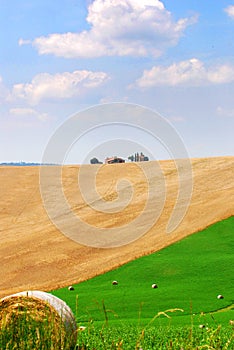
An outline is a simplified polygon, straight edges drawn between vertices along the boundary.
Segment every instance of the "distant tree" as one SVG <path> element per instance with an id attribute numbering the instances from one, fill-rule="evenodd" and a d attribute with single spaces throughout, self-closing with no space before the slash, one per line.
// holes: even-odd
<path id="1" fill-rule="evenodd" d="M 132 162 L 147 161 L 149 161 L 149 157 L 145 156 L 141 151 L 140 155 L 138 152 L 136 153 L 135 154 L 128 157 L 128 161 L 129 160 Z"/>
<path id="2" fill-rule="evenodd" d="M 90 162 L 92 164 L 102 164 L 102 162 L 101 162 L 95 157 L 91 159 Z"/>

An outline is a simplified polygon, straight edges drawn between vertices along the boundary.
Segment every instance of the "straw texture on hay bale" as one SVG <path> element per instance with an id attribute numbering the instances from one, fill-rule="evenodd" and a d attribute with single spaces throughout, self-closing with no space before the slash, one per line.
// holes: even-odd
<path id="1" fill-rule="evenodd" d="M 14 294 L 6 297 L 0 300 L 0 329 L 12 329 L 12 327 L 19 326 L 22 324 L 26 325 L 28 334 L 30 327 L 37 329 L 39 325 L 43 325 L 42 329 L 47 329 L 46 335 L 51 338 L 53 343 L 53 349 L 61 348 L 62 349 L 65 342 L 74 347 L 76 343 L 76 335 L 77 327 L 74 315 L 66 303 L 60 299 L 48 293 L 40 291 L 26 291 L 20 293 Z M 18 344 L 20 341 L 20 334 L 16 328 L 17 335 L 16 336 Z"/>

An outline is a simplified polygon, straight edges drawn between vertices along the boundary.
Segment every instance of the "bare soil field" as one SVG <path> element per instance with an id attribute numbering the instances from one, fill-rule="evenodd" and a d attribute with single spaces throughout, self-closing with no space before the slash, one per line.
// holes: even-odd
<path id="1" fill-rule="evenodd" d="M 40 167 L 0 167 L 0 224 L 1 236 L 0 253 L 1 261 L 0 298 L 19 291 L 37 289 L 46 291 L 82 281 L 117 267 L 138 257 L 154 252 L 204 228 L 234 214 L 234 157 L 219 157 L 213 158 L 191 159 L 192 168 L 193 188 L 191 200 L 186 214 L 181 222 L 175 230 L 168 234 L 165 230 L 177 199 L 179 185 L 177 170 L 173 161 L 159 161 L 166 188 L 166 197 L 162 211 L 154 214 L 160 216 L 148 231 L 139 238 L 126 245 L 122 245 L 112 248 L 97 248 L 80 244 L 65 236 L 50 220 L 45 209 L 41 196 L 39 180 Z M 85 190 L 91 202 L 99 201 L 91 183 L 93 170 L 98 170 L 95 180 L 96 189 L 104 204 L 117 203 L 115 212 L 102 212 L 89 206 L 83 197 L 78 184 L 77 177 L 79 173 L 79 166 L 63 166 L 62 177 L 63 192 L 69 205 L 71 212 L 93 227 L 100 228 L 116 228 L 124 226 L 129 230 L 128 223 L 137 218 L 145 210 L 149 185 L 143 170 L 152 168 L 155 162 L 146 162 L 140 165 L 133 163 L 118 164 L 97 166 L 93 165 L 85 166 Z M 142 229 L 147 228 L 152 217 L 153 205 L 147 209 L 148 213 L 137 225 Z M 155 173 L 151 180 L 157 184 L 155 198 L 161 198 L 163 192 L 160 188 L 161 182 Z M 66 220 L 66 213 L 61 213 L 62 208 L 58 197 L 57 203 L 61 222 Z M 117 182 L 122 179 L 129 182 L 122 188 L 116 189 Z M 127 206 L 121 207 L 121 201 L 125 204 L 126 196 L 131 198 Z M 88 225 L 86 231 L 80 234 L 89 235 Z M 49 179 L 53 180 L 53 168 Z"/>

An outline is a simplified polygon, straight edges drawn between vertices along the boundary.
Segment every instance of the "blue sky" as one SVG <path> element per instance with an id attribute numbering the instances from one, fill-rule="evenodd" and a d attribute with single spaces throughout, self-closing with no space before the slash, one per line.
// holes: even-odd
<path id="1" fill-rule="evenodd" d="M 56 129 L 72 115 L 88 107 L 104 103 L 119 102 L 139 104 L 155 111 L 167 119 L 181 136 L 190 157 L 199 157 L 233 155 L 234 104 L 234 4 L 232 0 L 207 1 L 185 0 L 96 0 L 92 1 L 78 0 L 67 0 L 52 2 L 41 0 L 0 0 L 0 126 L 1 130 L 0 147 L 0 162 L 9 161 L 41 161 L 46 145 Z M 125 145 L 121 150 L 119 142 L 107 146 L 103 136 L 103 147 L 100 151 L 100 135 L 98 135 L 97 149 L 90 153 L 88 139 L 71 152 L 70 162 L 80 162 L 79 149 L 86 155 L 101 157 L 114 155 L 118 150 L 125 157 L 134 151 L 134 147 Z M 151 150 L 155 158 L 168 158 L 160 146 L 154 145 L 155 149 Z M 139 147 L 147 143 L 147 135 L 142 135 Z M 132 132 L 132 142 L 139 142 L 139 136 Z M 108 138 L 115 137 L 116 129 L 109 131 Z M 92 144 L 95 144 L 95 136 L 91 134 Z"/>

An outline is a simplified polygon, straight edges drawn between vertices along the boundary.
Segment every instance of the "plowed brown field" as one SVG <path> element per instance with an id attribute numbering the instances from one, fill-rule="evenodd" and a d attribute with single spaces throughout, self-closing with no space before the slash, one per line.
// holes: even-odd
<path id="1" fill-rule="evenodd" d="M 114 248 L 94 248 L 81 245 L 64 236 L 49 219 L 43 205 L 40 192 L 39 179 L 40 167 L 0 167 L 0 228 L 1 232 L 0 255 L 1 260 L 0 297 L 16 292 L 35 289 L 48 290 L 64 286 L 87 279 L 112 269 L 138 257 L 154 252 L 210 225 L 234 214 L 234 157 L 196 159 L 191 160 L 193 172 L 193 191 L 191 200 L 187 213 L 178 227 L 170 234 L 165 233 L 167 224 L 177 197 L 178 187 L 178 178 L 176 169 L 173 161 L 161 161 L 160 165 L 165 177 L 167 192 L 165 205 L 159 219 L 153 227 L 140 238 L 129 244 Z M 82 198 L 77 185 L 78 166 L 66 166 L 63 170 L 63 181 L 64 191 L 72 211 L 90 224 L 99 227 L 117 227 L 127 223 L 139 215 L 144 208 L 147 190 L 147 183 L 143 173 L 134 163 L 106 165 L 100 167 L 96 180 L 97 190 L 106 201 L 114 201 L 118 196 L 115 185 L 118 179 L 124 178 L 131 182 L 134 190 L 131 202 L 128 207 L 119 213 L 101 213 L 94 210 L 87 205 Z M 89 171 L 94 165 L 87 165 L 87 193 L 89 189 L 88 178 Z M 146 162 L 144 166 L 150 166 L 151 162 Z M 141 225 L 147 225 L 147 218 Z"/>

